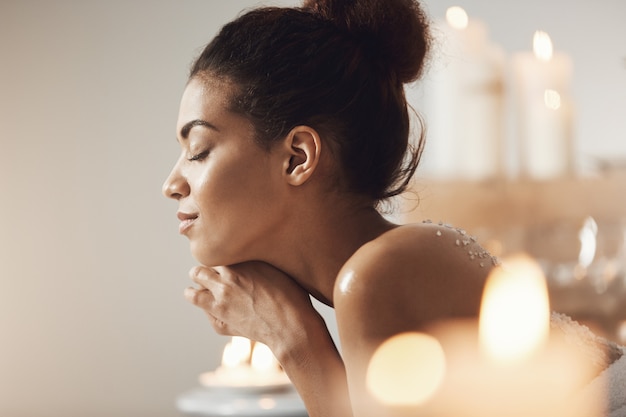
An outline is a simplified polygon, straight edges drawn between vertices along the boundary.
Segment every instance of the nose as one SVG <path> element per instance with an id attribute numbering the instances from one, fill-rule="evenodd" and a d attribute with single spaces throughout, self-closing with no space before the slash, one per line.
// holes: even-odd
<path id="1" fill-rule="evenodd" d="M 173 169 L 164 183 L 162 188 L 162 192 L 165 197 L 170 198 L 177 200 L 182 198 L 188 196 L 190 191 L 188 181 L 180 174 L 177 164 Z"/>

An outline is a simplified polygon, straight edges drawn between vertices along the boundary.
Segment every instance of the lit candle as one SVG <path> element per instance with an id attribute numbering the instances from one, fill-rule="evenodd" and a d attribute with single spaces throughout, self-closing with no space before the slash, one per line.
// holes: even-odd
<path id="1" fill-rule="evenodd" d="M 258 342 L 253 343 L 247 338 L 234 336 L 224 349 L 222 363 L 214 372 L 207 372 L 200 375 L 199 380 L 201 384 L 206 387 L 221 389 L 263 391 L 270 391 L 288 388 L 291 384 L 289 379 L 283 371 L 268 346 Z"/>
<path id="2" fill-rule="evenodd" d="M 550 309 L 545 278 L 539 266 L 528 257 L 521 256 L 504 260 L 503 265 L 492 270 L 485 287 L 479 320 L 446 321 L 429 328 L 427 336 L 419 333 L 395 337 L 384 343 L 373 356 L 368 374 L 368 386 L 374 397 L 390 406 L 408 407 L 416 415 L 428 415 L 478 417 L 493 416 L 560 416 L 577 417 L 598 415 L 602 394 L 581 396 L 576 394 L 593 376 L 581 353 L 572 349 L 563 340 L 549 334 Z M 408 370 L 408 377 L 394 379 L 388 369 Z M 383 380 L 385 385 L 373 378 L 371 385 L 369 379 L 372 374 Z M 404 367 L 398 366 L 397 362 L 405 362 Z"/>
<path id="3" fill-rule="evenodd" d="M 489 41 L 486 24 L 471 17 L 461 7 L 452 7 L 447 10 L 445 22 L 439 22 L 435 29 L 439 51 L 424 82 L 424 111 L 428 131 L 429 143 L 422 170 L 438 178 L 480 180 L 495 177 L 501 173 L 502 166 L 503 110 L 504 51 Z"/>
<path id="4" fill-rule="evenodd" d="M 549 334 L 550 311 L 547 284 L 542 271 L 538 264 L 523 256 L 508 259 L 504 266 L 494 269 L 488 278 L 484 290 L 479 323 L 479 337 L 480 347 L 489 358 L 500 361 L 520 361 L 532 355 L 545 344 Z"/>
<path id="5" fill-rule="evenodd" d="M 546 179 L 562 177 L 572 172 L 573 166 L 573 140 L 572 136 L 573 122 L 573 107 L 569 91 L 572 75 L 572 63 L 570 57 L 564 53 L 554 52 L 552 42 L 548 34 L 538 30 L 533 37 L 533 52 L 522 52 L 514 55 L 512 61 L 514 77 L 514 90 L 516 106 L 517 128 L 520 143 L 522 175 L 534 179 Z"/>
<path id="6" fill-rule="evenodd" d="M 302 400 L 267 345 L 257 342 L 253 342 L 246 338 L 234 336 L 224 349 L 221 364 L 214 372 L 205 372 L 199 376 L 200 386 L 177 397 L 177 407 L 184 415 L 195 416 L 242 416 L 273 417 L 277 416 L 290 417 L 307 417 L 306 409 Z"/>

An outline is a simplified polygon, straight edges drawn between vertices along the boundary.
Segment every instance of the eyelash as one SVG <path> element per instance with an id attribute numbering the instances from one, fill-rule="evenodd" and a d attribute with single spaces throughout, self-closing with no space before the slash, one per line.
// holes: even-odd
<path id="1" fill-rule="evenodd" d="M 197 154 L 192 156 L 193 157 L 188 158 L 188 161 L 201 161 L 205 159 L 208 155 L 209 153 L 208 151 L 204 151 L 202 152 Z"/>

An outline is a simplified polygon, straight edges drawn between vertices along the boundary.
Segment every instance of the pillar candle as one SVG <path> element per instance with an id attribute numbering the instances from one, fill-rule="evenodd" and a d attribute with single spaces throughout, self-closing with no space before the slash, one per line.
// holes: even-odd
<path id="1" fill-rule="evenodd" d="M 494 177 L 501 173 L 502 165 L 503 107 L 504 53 L 501 48 L 489 41 L 487 28 L 483 22 L 469 18 L 461 8 L 450 8 L 445 22 L 438 22 L 435 29 L 437 56 L 425 81 L 425 110 L 428 139 L 425 157 L 426 168 L 437 178 L 479 180 Z"/>
<path id="2" fill-rule="evenodd" d="M 573 66 L 570 57 L 564 53 L 552 51 L 552 42 L 545 32 L 536 32 L 533 44 L 534 52 L 518 52 L 512 58 L 514 89 L 516 108 L 517 129 L 521 162 L 522 175 L 528 178 L 542 180 L 566 176 L 571 172 L 573 163 L 573 134 L 573 106 L 570 94 L 570 87 Z"/>

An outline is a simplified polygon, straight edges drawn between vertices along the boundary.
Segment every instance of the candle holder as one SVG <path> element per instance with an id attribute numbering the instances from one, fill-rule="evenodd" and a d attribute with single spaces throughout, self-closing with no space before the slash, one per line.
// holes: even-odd
<path id="1" fill-rule="evenodd" d="M 308 417 L 307 413 L 303 403 L 297 392 L 291 386 L 285 390 L 265 392 L 261 390 L 221 389 L 217 390 L 200 386 L 181 395 L 177 399 L 177 408 L 184 416 L 209 417 L 236 416 L 241 417 Z"/>
<path id="2" fill-rule="evenodd" d="M 214 371 L 201 373 L 198 378 L 201 386 L 179 396 L 177 400 L 177 408 L 186 416 L 220 417 L 225 416 L 252 417 L 307 417 L 306 409 L 301 399 L 288 378 L 267 346 L 260 343 L 255 343 L 243 337 L 234 337 L 225 347 L 221 365 Z"/>

